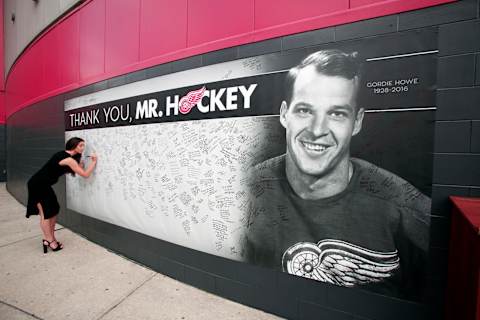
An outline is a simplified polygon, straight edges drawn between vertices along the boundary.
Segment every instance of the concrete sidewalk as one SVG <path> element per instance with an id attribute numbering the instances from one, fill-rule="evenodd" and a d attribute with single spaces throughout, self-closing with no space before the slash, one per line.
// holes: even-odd
<path id="1" fill-rule="evenodd" d="M 64 243 L 65 250 L 43 254 L 41 241 L 42 237 L 37 216 L 26 220 L 24 216 L 25 207 L 19 203 L 6 191 L 5 183 L 0 183 L 0 319 L 100 319 L 104 320 L 121 319 L 280 319 L 277 317 L 210 294 L 162 275 L 106 250 L 99 246 L 60 226 L 56 236 Z"/>

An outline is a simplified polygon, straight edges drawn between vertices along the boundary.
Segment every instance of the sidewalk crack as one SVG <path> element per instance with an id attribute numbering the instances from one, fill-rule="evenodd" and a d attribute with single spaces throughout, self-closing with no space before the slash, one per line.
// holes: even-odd
<path id="1" fill-rule="evenodd" d="M 39 234 L 35 235 L 21 239 L 8 243 L 1 245 L 0 244 L 0 249 L 4 247 L 5 247 L 21 242 L 26 240 L 30 240 L 39 237 L 37 238 L 42 238 L 42 234 Z M 65 227 L 63 227 L 55 229 L 55 231 L 66 229 Z"/>
<path id="2" fill-rule="evenodd" d="M 28 315 L 34 318 L 35 319 L 39 320 L 43 320 L 43 319 L 39 317 L 34 314 L 24 310 L 20 308 L 8 303 L 1 300 L 0 299 L 0 303 L 1 303 L 16 310 Z"/>
<path id="3" fill-rule="evenodd" d="M 36 238 L 42 238 L 42 235 L 35 235 L 33 236 L 17 240 L 6 244 L 0 245 L 0 249 L 8 246 L 13 245 L 26 240 L 30 240 Z"/>
<path id="4" fill-rule="evenodd" d="M 158 274 L 156 273 L 154 273 L 144 281 L 141 283 L 136 287 L 129 293 L 105 312 L 98 317 L 97 320 L 99 320 L 103 318 L 109 313 L 112 311 L 124 301 L 140 288 L 146 283 L 152 279 Z"/>

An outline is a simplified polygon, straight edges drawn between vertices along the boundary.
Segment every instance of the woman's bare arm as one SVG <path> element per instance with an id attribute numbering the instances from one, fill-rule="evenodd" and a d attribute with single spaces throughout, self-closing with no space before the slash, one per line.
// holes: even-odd
<path id="1" fill-rule="evenodd" d="M 75 173 L 85 178 L 89 177 L 93 171 L 95 167 L 97 162 L 97 158 L 96 155 L 91 155 L 93 156 L 90 156 L 92 160 L 87 168 L 85 169 L 77 163 L 74 159 L 70 157 L 64 159 L 59 162 L 60 165 L 65 166 L 69 166 L 72 170 Z"/>

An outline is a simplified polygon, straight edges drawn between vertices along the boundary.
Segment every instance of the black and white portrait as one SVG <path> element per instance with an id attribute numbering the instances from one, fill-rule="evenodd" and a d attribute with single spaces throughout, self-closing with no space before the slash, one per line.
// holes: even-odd
<path id="1" fill-rule="evenodd" d="M 356 139 L 362 139 L 362 132 L 366 124 L 367 108 L 371 108 L 361 96 L 361 90 L 383 85 L 380 81 L 367 83 L 362 74 L 365 64 L 358 52 L 348 52 L 336 49 L 326 49 L 311 53 L 298 64 L 289 70 L 285 78 L 284 99 L 279 107 L 279 120 L 285 131 L 285 151 L 254 166 L 250 174 L 250 184 L 253 202 L 246 237 L 246 261 L 299 276 L 346 287 L 357 287 L 403 298 L 417 299 L 423 285 L 429 241 L 430 198 L 407 180 L 376 163 L 369 162 L 370 157 L 381 159 L 382 155 L 368 155 L 374 148 L 368 145 L 381 143 L 389 149 L 397 148 L 387 137 L 371 130 L 366 143 L 355 148 L 368 159 L 352 154 L 352 145 Z M 395 123 L 387 118 L 410 110 L 384 110 L 387 117 L 379 122 Z M 395 81 L 389 80 L 390 88 L 384 84 L 383 89 L 392 90 Z M 372 110 L 372 120 L 382 110 Z M 408 122 L 403 121 L 403 130 L 408 131 Z"/>

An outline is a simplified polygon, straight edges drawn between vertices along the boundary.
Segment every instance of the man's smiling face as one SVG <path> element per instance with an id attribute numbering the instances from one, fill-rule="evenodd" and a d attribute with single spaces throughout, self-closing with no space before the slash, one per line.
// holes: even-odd
<path id="1" fill-rule="evenodd" d="M 341 164 L 348 166 L 351 137 L 360 131 L 363 118 L 363 108 L 357 112 L 356 97 L 358 86 L 358 78 L 348 79 L 338 76 L 330 76 L 322 74 L 316 71 L 314 66 L 308 66 L 299 71 L 293 87 L 293 93 L 290 105 L 283 103 L 280 112 L 280 121 L 286 129 L 287 151 L 287 161 L 292 161 L 300 173 L 312 176 L 320 177 L 332 172 Z"/>

